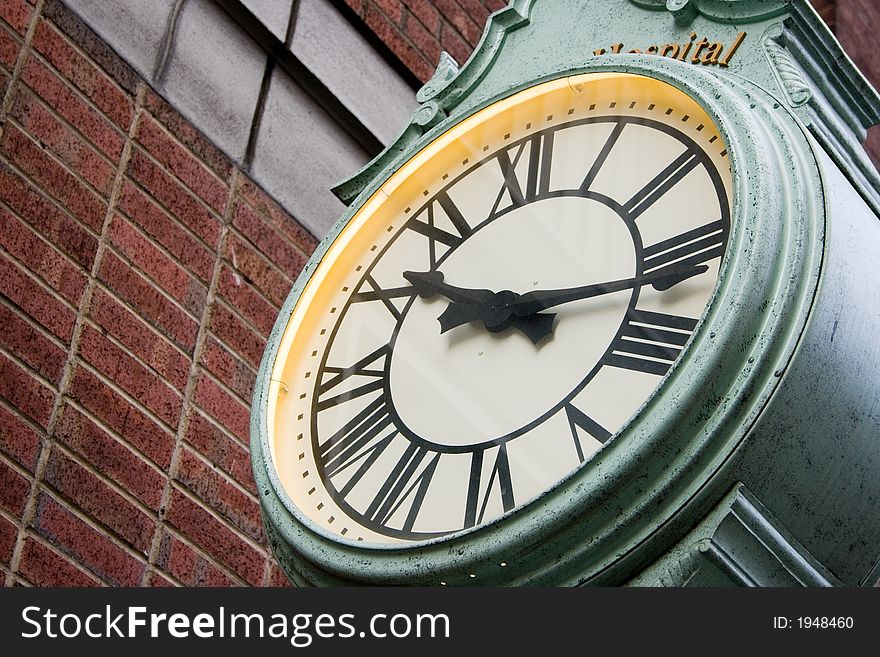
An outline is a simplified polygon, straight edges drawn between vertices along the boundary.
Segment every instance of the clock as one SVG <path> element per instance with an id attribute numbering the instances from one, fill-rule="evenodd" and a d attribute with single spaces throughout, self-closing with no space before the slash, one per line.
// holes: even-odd
<path id="1" fill-rule="evenodd" d="M 543 82 L 492 104 L 440 135 L 389 178 L 342 229 L 314 269 L 284 329 L 270 377 L 283 391 L 268 411 L 271 461 L 295 511 L 338 541 L 394 544 L 425 541 L 480 527 L 532 501 L 589 462 L 594 454 L 615 440 L 687 348 L 715 288 L 730 229 L 731 176 L 725 144 L 710 116 L 686 93 L 663 81 L 626 73 L 595 73 Z"/>
<path id="2" fill-rule="evenodd" d="M 780 29 L 816 33 L 828 58 L 839 50 L 809 25 L 808 5 L 786 5 L 803 23 L 770 24 L 778 15 L 755 14 L 748 36 L 724 14 L 687 30 L 715 30 L 719 43 L 743 43 L 727 71 L 697 61 L 619 52 L 585 57 L 605 35 L 579 4 L 516 2 L 494 16 L 475 55 L 460 72 L 446 61 L 418 95 L 422 105 L 393 145 L 335 191 L 351 205 L 311 258 L 282 308 L 264 354 L 253 397 L 250 450 L 268 538 L 285 573 L 298 585 L 856 584 L 877 581 L 877 507 L 878 433 L 877 334 L 877 202 L 869 166 L 851 165 L 857 152 L 837 121 L 850 106 L 840 99 L 869 97 L 856 77 L 835 79 L 835 92 L 804 105 L 794 65 L 784 65 L 791 41 L 776 41 Z M 620 29 L 643 25 L 653 36 L 627 31 L 619 43 L 675 41 L 686 18 L 616 0 Z M 699 18 L 737 4 L 699 4 Z"/>

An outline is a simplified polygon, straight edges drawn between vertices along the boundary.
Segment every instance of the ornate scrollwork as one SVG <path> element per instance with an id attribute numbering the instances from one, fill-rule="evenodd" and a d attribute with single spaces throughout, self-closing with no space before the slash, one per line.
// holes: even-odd
<path id="1" fill-rule="evenodd" d="M 775 40 L 781 35 L 781 27 L 777 25 L 770 28 L 762 40 L 762 46 L 773 71 L 787 97 L 789 104 L 793 107 L 799 107 L 809 102 L 813 94 L 811 89 L 796 63 L 786 49 Z"/>
<path id="2" fill-rule="evenodd" d="M 634 4 L 650 10 L 667 10 L 675 14 L 677 19 L 683 21 L 693 17 L 698 13 L 716 21 L 730 23 L 748 23 L 760 21 L 780 15 L 786 11 L 789 3 L 784 0 L 629 0 Z"/>

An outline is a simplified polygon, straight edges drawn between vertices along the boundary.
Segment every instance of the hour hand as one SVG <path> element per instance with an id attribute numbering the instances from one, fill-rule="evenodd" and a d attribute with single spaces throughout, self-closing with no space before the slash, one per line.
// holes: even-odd
<path id="1" fill-rule="evenodd" d="M 511 301 L 519 296 L 511 292 L 496 293 L 486 289 L 476 289 L 462 288 L 445 283 L 443 273 L 438 271 L 419 272 L 407 271 L 402 274 L 422 298 L 429 298 L 438 294 L 447 298 L 451 302 L 439 318 L 442 333 L 468 323 L 480 321 L 489 332 L 498 332 L 510 327 L 520 331 L 536 344 L 552 333 L 555 314 L 537 314 L 527 317 L 512 317 L 503 301 L 509 296 Z"/>
<path id="2" fill-rule="evenodd" d="M 523 317 L 513 317 L 507 312 L 503 321 L 493 323 L 487 315 L 492 312 L 484 304 L 451 302 L 438 319 L 441 326 L 441 334 L 459 326 L 473 322 L 482 322 L 485 328 L 491 332 L 499 332 L 508 328 L 512 328 L 522 333 L 536 345 L 546 337 L 552 334 L 556 314 L 550 313 L 537 313 Z"/>
<path id="3" fill-rule="evenodd" d="M 403 272 L 403 276 L 413 287 L 420 297 L 429 298 L 438 294 L 443 296 L 453 302 L 462 303 L 483 303 L 495 295 L 492 291 L 485 289 L 478 289 L 462 288 L 445 283 L 443 272 L 433 270 L 425 272 L 419 272 L 409 271 Z"/>

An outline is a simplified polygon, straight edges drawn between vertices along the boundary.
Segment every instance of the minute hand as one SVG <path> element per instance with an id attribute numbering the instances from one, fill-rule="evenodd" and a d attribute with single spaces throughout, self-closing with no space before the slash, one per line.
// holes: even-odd
<path id="1" fill-rule="evenodd" d="M 523 294 L 506 305 L 512 316 L 525 317 L 559 305 L 650 284 L 659 290 L 667 289 L 687 279 L 707 271 L 707 265 L 670 270 L 666 269 L 637 277 L 571 288 L 535 291 Z"/>

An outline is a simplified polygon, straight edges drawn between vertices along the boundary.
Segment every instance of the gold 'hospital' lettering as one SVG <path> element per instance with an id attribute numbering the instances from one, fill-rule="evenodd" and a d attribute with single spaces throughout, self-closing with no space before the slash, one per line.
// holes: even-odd
<path id="1" fill-rule="evenodd" d="M 644 51 L 637 48 L 626 50 L 623 43 L 616 43 L 610 46 L 610 52 L 603 47 L 593 51 L 594 55 L 629 53 L 643 53 L 676 59 L 694 64 L 728 66 L 733 56 L 746 37 L 746 32 L 739 32 L 729 46 L 725 50 L 725 45 L 716 41 L 711 43 L 705 36 L 697 40 L 698 34 L 692 31 L 689 40 L 681 44 L 677 43 L 654 44 L 647 47 Z"/>

